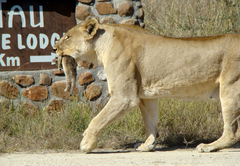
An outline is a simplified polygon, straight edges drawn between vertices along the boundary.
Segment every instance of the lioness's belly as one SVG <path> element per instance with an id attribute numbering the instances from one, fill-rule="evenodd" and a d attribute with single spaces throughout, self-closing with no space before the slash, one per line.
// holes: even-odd
<path id="1" fill-rule="evenodd" d="M 219 84 L 212 82 L 213 83 L 209 82 L 207 83 L 203 83 L 190 86 L 182 87 L 173 86 L 170 88 L 162 86 L 160 86 L 157 84 L 149 86 L 141 86 L 139 89 L 139 97 L 145 99 L 165 98 L 169 98 L 187 100 L 206 100 L 219 99 Z"/>

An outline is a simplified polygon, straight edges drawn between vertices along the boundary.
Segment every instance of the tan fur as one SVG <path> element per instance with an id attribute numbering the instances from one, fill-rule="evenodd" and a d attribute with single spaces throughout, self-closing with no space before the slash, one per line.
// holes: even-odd
<path id="1" fill-rule="evenodd" d="M 109 90 L 111 95 L 111 99 L 99 114 L 93 119 L 84 133 L 84 136 L 80 145 L 81 150 L 85 152 L 91 152 L 97 145 L 97 138 L 102 129 L 125 115 L 135 108 L 140 106 L 147 132 L 147 138 L 146 142 L 139 146 L 138 150 L 143 151 L 149 151 L 154 149 L 157 130 L 158 98 L 171 98 L 189 100 L 204 100 L 221 99 L 224 124 L 224 131 L 221 138 L 210 144 L 200 144 L 197 148 L 199 152 L 205 152 L 216 151 L 230 146 L 240 140 L 240 39 L 240 35 L 234 34 L 224 35 L 211 37 L 191 38 L 174 38 L 152 35 L 145 30 L 136 26 L 122 25 L 111 25 L 99 24 L 97 20 L 93 18 L 81 24 L 77 25 L 67 32 L 54 47 L 58 55 L 71 55 L 76 61 L 85 60 L 104 66 L 108 81 Z"/>
<path id="2" fill-rule="evenodd" d="M 76 68 L 77 66 L 74 58 L 70 57 L 72 56 L 60 55 L 62 56 L 55 57 L 57 58 L 52 61 L 55 62 L 57 64 L 58 68 L 58 69 L 60 72 L 62 68 L 63 69 L 65 73 L 66 77 L 66 87 L 64 91 L 68 91 L 70 94 L 70 96 L 72 96 L 74 87 L 75 87 L 77 73 Z"/>

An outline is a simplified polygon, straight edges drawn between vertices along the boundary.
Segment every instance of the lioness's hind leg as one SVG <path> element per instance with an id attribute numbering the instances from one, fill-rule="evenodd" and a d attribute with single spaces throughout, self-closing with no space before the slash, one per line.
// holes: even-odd
<path id="1" fill-rule="evenodd" d="M 76 80 L 76 76 L 73 76 L 71 79 L 71 85 L 70 92 L 70 96 L 72 96 L 75 85 Z"/>
<path id="2" fill-rule="evenodd" d="M 224 125 L 224 130 L 222 136 L 217 140 L 212 143 L 208 144 L 201 144 L 197 146 L 198 151 L 201 152 L 211 152 L 220 150 L 229 147 L 240 140 L 240 91 L 235 88 L 239 89 L 240 85 L 240 80 L 238 86 L 235 86 L 238 84 L 236 84 L 230 88 L 226 88 L 222 90 L 221 91 L 221 100 L 222 110 Z"/>
<path id="3" fill-rule="evenodd" d="M 64 92 L 69 91 L 71 87 L 71 78 L 69 73 L 71 72 L 69 72 L 70 68 L 69 70 L 68 59 L 70 57 L 65 56 L 61 56 L 61 61 L 59 59 L 59 64 L 61 62 L 62 66 L 63 66 L 64 72 L 66 76 L 66 89 L 65 87 Z"/>
<path id="4" fill-rule="evenodd" d="M 74 88 L 75 86 L 77 74 L 77 69 L 76 68 L 77 66 L 75 61 L 72 57 L 72 61 L 71 61 L 73 65 L 72 67 L 71 74 L 72 75 L 71 80 L 72 83 L 70 91 L 70 95 L 74 94 L 73 93 Z"/>
<path id="5" fill-rule="evenodd" d="M 58 71 L 61 72 L 62 67 L 63 69 L 62 64 L 62 59 L 63 59 L 62 55 L 60 56 L 58 56 L 57 61 Z"/>
<path id="6" fill-rule="evenodd" d="M 151 100 L 145 99 L 143 101 L 143 98 L 140 102 L 140 108 L 143 118 L 147 134 L 147 138 L 145 142 L 140 145 L 136 150 L 143 151 L 150 151 L 154 149 L 156 144 L 156 138 L 158 135 L 158 114 L 158 100 L 156 99 Z"/>
<path id="7" fill-rule="evenodd" d="M 71 77 L 70 79 L 68 75 L 66 78 L 66 88 L 64 89 L 65 93 L 67 90 L 69 92 L 70 91 L 72 82 L 71 81 Z"/>

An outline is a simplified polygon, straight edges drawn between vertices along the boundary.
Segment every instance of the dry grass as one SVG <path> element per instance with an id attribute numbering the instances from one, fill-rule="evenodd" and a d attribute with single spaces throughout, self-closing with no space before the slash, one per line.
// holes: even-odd
<path id="1" fill-rule="evenodd" d="M 79 144 L 81 140 L 81 136 L 92 118 L 99 112 L 93 111 L 88 104 L 77 103 L 75 100 L 69 104 L 66 108 L 60 112 L 52 114 L 48 114 L 46 110 L 40 110 L 37 114 L 26 116 L 23 106 L 7 106 L 3 104 L 0 105 L 0 152 L 7 152 L 29 150 L 35 151 L 49 149 L 60 150 L 79 149 Z M 229 33 L 239 33 L 240 25 L 239 12 L 240 14 L 240 0 L 201 0 L 197 1 L 193 0 L 142 0 L 145 11 L 145 19 L 146 29 L 156 34 L 176 37 L 197 36 L 205 36 Z M 160 137 L 157 143 L 172 145 L 189 145 L 194 141 L 195 143 L 203 141 L 206 142 L 217 139 L 221 134 L 223 125 L 220 106 L 219 102 L 188 102 L 165 99 L 159 101 L 159 129 Z M 106 128 L 100 136 L 99 143 L 99 147 L 108 147 L 117 148 L 128 147 L 134 143 L 140 141 L 144 141 L 144 135 L 145 131 L 140 111 L 135 109 L 123 119 Z"/>
<path id="2" fill-rule="evenodd" d="M 170 145 L 179 145 L 188 144 L 188 142 L 191 142 L 195 145 L 203 141 L 206 142 L 210 142 L 220 137 L 222 132 L 223 123 L 222 119 L 220 103 L 216 101 L 208 102 L 198 102 L 194 101 L 188 102 L 173 100 L 160 100 L 159 103 L 160 112 L 159 113 L 159 125 L 160 129 L 159 130 L 160 134 L 159 143 Z"/>
<path id="3" fill-rule="evenodd" d="M 45 110 L 40 110 L 38 113 L 30 115 L 26 115 L 24 107 L 19 106 L 5 107 L 4 103 L 1 105 L 0 118 L 0 152 L 6 152 L 27 150 L 31 150 L 36 151 L 36 150 L 55 149 L 55 150 L 60 149 L 64 150 L 79 149 L 79 143 L 81 139 L 81 135 L 86 128 L 90 121 L 95 115 L 96 113 L 92 112 L 90 107 L 86 104 L 78 103 L 75 101 L 70 103 L 64 110 L 50 114 Z"/>
<path id="4" fill-rule="evenodd" d="M 68 150 L 79 149 L 79 144 L 81 140 L 83 131 L 86 129 L 90 121 L 100 110 L 93 111 L 88 104 L 78 103 L 77 101 L 73 101 L 66 106 L 66 109 L 50 114 L 45 110 L 40 110 L 39 113 L 26 115 L 25 110 L 21 105 L 17 106 L 1 104 L 0 119 L 0 152 L 26 151 L 24 150 L 33 151 L 45 150 L 49 149 L 61 151 Z M 173 145 L 182 145 L 187 144 L 193 140 L 195 144 L 201 141 L 207 141 L 216 139 L 221 135 L 222 127 L 222 121 L 220 107 L 218 102 L 186 102 L 167 99 L 159 100 L 159 132 L 160 136 L 158 143 L 172 146 Z M 145 131 L 141 114 L 139 110 L 135 110 L 131 112 L 124 118 L 104 129 L 99 139 L 99 147 L 116 148 L 122 148 L 133 147 L 134 144 L 138 142 L 143 142 L 145 138 Z"/>
<path id="5" fill-rule="evenodd" d="M 240 21 L 239 17 L 240 11 L 240 0 L 197 0 L 199 1 L 191 0 L 150 0 L 142 0 L 143 5 L 145 9 L 145 20 L 146 28 L 153 33 L 161 35 L 171 36 L 175 37 L 208 36 L 221 34 L 232 33 L 239 33 L 240 27 Z"/>

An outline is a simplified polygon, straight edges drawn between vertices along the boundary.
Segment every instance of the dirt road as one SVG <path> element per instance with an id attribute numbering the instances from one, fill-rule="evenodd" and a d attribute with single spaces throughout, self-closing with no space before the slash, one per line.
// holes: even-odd
<path id="1" fill-rule="evenodd" d="M 137 165 L 146 166 L 169 165 L 188 165 L 195 166 L 199 165 L 204 166 L 204 165 L 229 166 L 236 166 L 240 165 L 240 148 L 232 148 L 230 149 L 226 149 L 219 152 L 211 153 L 199 153 L 194 149 L 180 149 L 176 150 L 170 149 L 164 149 L 158 150 L 154 152 L 136 152 L 133 150 L 125 150 L 117 151 L 100 149 L 92 153 L 88 154 L 81 153 L 80 151 L 75 151 L 60 153 L 26 153 L 0 154 L 0 165 L 3 166 L 126 166 Z"/>

